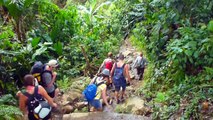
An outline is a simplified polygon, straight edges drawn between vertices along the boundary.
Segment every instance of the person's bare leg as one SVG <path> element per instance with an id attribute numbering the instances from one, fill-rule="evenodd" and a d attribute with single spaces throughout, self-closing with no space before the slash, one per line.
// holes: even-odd
<path id="1" fill-rule="evenodd" d="M 115 98 L 117 104 L 118 102 L 118 91 L 115 91 Z"/>
<path id="2" fill-rule="evenodd" d="M 125 94 L 125 90 L 122 90 L 121 97 L 121 101 L 125 100 L 124 99 Z"/>

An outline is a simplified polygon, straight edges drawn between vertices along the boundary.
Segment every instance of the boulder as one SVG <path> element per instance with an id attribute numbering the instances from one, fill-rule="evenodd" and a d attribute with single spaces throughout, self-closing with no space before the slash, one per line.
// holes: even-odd
<path id="1" fill-rule="evenodd" d="M 79 110 L 87 106 L 88 104 L 88 102 L 80 102 L 76 103 L 76 106 L 78 110 Z"/>
<path id="2" fill-rule="evenodd" d="M 123 54 L 125 57 L 131 54 L 133 52 L 129 50 L 127 50 L 123 52 Z"/>
<path id="3" fill-rule="evenodd" d="M 66 94 L 65 93 L 62 97 L 63 104 L 62 102 L 63 105 L 70 103 L 71 103 L 75 100 L 80 99 L 83 97 L 81 91 L 73 89 L 71 90 Z"/>
<path id="4" fill-rule="evenodd" d="M 117 106 L 116 107 L 117 112 L 126 113 L 131 113 L 139 115 L 144 115 L 146 114 L 148 110 L 144 105 L 144 100 L 139 97 L 130 97 L 132 98 L 128 98 L 125 103 Z"/>
<path id="5" fill-rule="evenodd" d="M 65 114 L 68 114 L 74 111 L 76 109 L 74 107 L 70 105 L 67 105 L 62 108 L 62 112 Z"/>

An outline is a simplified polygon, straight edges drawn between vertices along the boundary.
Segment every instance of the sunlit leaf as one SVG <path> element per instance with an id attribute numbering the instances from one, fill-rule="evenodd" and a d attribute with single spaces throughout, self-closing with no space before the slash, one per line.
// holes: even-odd
<path id="1" fill-rule="evenodd" d="M 47 47 L 43 46 L 41 48 L 37 49 L 35 53 L 32 55 L 32 59 L 35 59 L 35 57 L 40 55 L 46 51 L 47 49 Z"/>
<path id="2" fill-rule="evenodd" d="M 54 44 L 54 48 L 58 55 L 62 55 L 63 47 L 63 46 L 61 42 L 58 42 Z"/>
<path id="3" fill-rule="evenodd" d="M 212 32 L 213 32 L 213 20 L 211 20 L 208 24 L 208 30 Z"/>

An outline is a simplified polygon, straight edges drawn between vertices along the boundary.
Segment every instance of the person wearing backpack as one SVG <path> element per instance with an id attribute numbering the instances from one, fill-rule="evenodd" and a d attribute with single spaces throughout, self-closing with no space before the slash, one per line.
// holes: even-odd
<path id="1" fill-rule="evenodd" d="M 37 120 L 42 119 L 35 115 L 35 106 L 36 108 L 39 104 L 39 102 L 47 100 L 49 104 L 47 104 L 47 106 L 49 105 L 53 107 L 57 107 L 57 104 L 53 102 L 53 100 L 47 93 L 45 89 L 41 86 L 40 85 L 36 86 L 34 85 L 35 83 L 34 79 L 35 79 L 33 75 L 27 74 L 24 78 L 24 85 L 25 89 L 23 90 L 26 92 L 19 91 L 18 90 L 17 95 L 19 99 L 19 107 L 21 111 L 22 111 L 24 115 L 27 114 L 28 114 L 28 119 L 31 120 Z M 46 114 L 43 120 L 47 120 L 50 119 L 51 115 L 51 108 L 49 108 L 49 113 L 38 113 L 41 114 Z M 48 108 L 47 107 L 45 111 L 47 111 Z"/>
<path id="2" fill-rule="evenodd" d="M 133 64 L 133 69 L 136 69 L 136 80 L 140 80 L 144 78 L 143 77 L 144 71 L 148 63 L 146 59 L 145 57 L 144 59 L 142 52 L 140 52 L 138 56 L 136 58 Z"/>
<path id="3" fill-rule="evenodd" d="M 117 104 L 121 101 L 118 98 L 118 94 L 121 88 L 122 88 L 121 97 L 121 99 L 123 99 L 125 94 L 126 84 L 127 86 L 126 76 L 129 84 L 130 84 L 130 79 L 131 81 L 129 73 L 129 65 L 127 64 L 125 64 L 124 60 L 124 56 L 121 52 L 121 54 L 119 54 L 118 58 L 118 62 L 114 63 L 114 64 L 111 71 L 111 76 L 113 80 L 113 82 L 115 89 L 115 99 Z"/>
<path id="4" fill-rule="evenodd" d="M 111 72 L 112 67 L 114 63 L 114 61 L 112 57 L 113 57 L 113 56 L 112 52 L 109 52 L 106 59 L 105 58 L 101 65 L 98 71 L 99 74 L 102 70 L 107 69 Z M 112 82 L 110 78 L 107 82 L 107 86 L 108 85 L 112 84 Z"/>
<path id="5" fill-rule="evenodd" d="M 107 92 L 106 94 L 107 89 L 106 82 L 109 78 L 110 73 L 108 69 L 104 69 L 101 74 L 98 74 L 100 75 L 94 77 L 91 81 L 89 85 L 87 87 L 83 92 L 83 94 L 89 103 L 92 107 L 90 110 L 91 111 L 102 111 L 103 109 L 102 102 L 101 104 L 101 99 L 103 99 L 103 101 L 108 108 L 110 109 L 111 107 L 108 102 L 107 99 Z"/>
<path id="6" fill-rule="evenodd" d="M 53 60 L 55 59 L 51 60 L 45 65 L 44 70 L 44 71 L 41 76 L 42 80 L 42 85 L 47 92 L 49 96 L 53 98 L 59 94 L 59 90 L 55 82 L 56 80 L 57 73 L 53 71 L 58 67 L 58 63 L 57 60 Z"/>

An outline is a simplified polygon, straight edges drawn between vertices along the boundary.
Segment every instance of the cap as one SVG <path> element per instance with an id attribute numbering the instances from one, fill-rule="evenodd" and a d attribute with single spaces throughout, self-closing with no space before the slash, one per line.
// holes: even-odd
<path id="1" fill-rule="evenodd" d="M 101 74 L 103 75 L 110 76 L 110 71 L 108 69 L 104 69 Z"/>
<path id="2" fill-rule="evenodd" d="M 52 67 L 57 67 L 58 65 L 58 61 L 53 59 L 51 60 L 46 64 Z"/>

